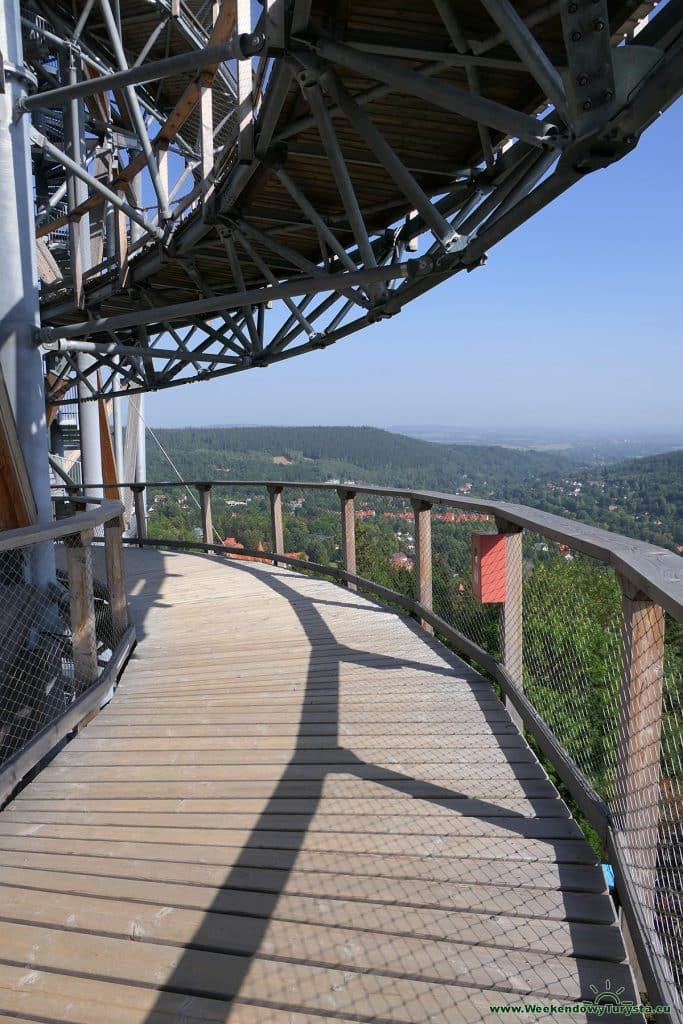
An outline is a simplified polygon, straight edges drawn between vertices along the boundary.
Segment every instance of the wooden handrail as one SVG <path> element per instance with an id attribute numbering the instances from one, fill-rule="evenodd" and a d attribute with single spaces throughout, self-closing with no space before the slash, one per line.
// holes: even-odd
<path id="1" fill-rule="evenodd" d="M 334 491 L 347 490 L 354 493 L 435 504 L 488 515 L 512 525 L 538 533 L 551 540 L 566 544 L 573 549 L 607 563 L 642 594 L 659 604 L 679 622 L 683 622 L 683 558 L 668 550 L 566 517 L 514 503 L 429 491 L 356 484 L 345 485 L 309 482 L 283 481 L 223 480 L 176 481 L 116 483 L 117 487 L 172 488 L 181 486 L 204 487 L 307 489 Z"/>
<path id="2" fill-rule="evenodd" d="M 92 508 L 77 513 L 71 517 L 47 523 L 38 523 L 28 527 L 0 532 L 0 552 L 12 550 L 51 540 L 58 540 L 87 530 L 91 530 L 121 516 L 123 512 L 123 506 L 121 502 L 113 500 L 101 500 Z M 92 503 L 94 499 L 81 498 L 79 494 L 78 500 Z"/>

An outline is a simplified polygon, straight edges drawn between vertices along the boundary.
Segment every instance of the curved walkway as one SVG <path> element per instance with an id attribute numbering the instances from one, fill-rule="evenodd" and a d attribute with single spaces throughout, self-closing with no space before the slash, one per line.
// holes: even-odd
<path id="1" fill-rule="evenodd" d="M 635 999 L 621 937 L 600 868 L 553 786 L 484 679 L 413 624 L 346 589 L 280 568 L 202 556 L 131 550 L 126 553 L 129 590 L 140 641 L 113 700 L 0 815 L 0 1015 L 16 1020 L 125 1024 L 209 1021 L 256 1024 L 324 1024 L 333 1021 L 430 1022 L 493 1021 L 492 1004 L 538 1004 L 515 1021 L 557 1021 L 543 1006 L 577 1001 L 609 985 Z"/>

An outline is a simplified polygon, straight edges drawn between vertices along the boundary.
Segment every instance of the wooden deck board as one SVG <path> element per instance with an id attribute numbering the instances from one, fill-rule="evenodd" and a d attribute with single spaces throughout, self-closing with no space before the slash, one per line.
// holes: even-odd
<path id="1" fill-rule="evenodd" d="M 355 1020 L 402 1024 L 488 1021 L 490 1003 L 579 1000 L 607 978 L 636 997 L 623 943 L 599 866 L 553 786 L 483 679 L 412 624 L 349 591 L 269 565 L 226 564 L 223 559 L 134 550 L 125 559 L 140 642 L 113 701 L 0 815 L 0 1014 L 4 1019 L 123 1024 L 202 1020 L 249 1024 L 318 1024 Z M 524 1020 L 551 1020 L 541 1011 Z"/>

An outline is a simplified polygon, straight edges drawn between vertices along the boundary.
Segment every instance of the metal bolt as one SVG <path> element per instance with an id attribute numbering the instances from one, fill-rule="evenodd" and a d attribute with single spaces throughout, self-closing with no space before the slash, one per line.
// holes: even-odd
<path id="1" fill-rule="evenodd" d="M 583 103 L 583 108 L 585 111 L 589 111 L 592 107 L 592 102 L 589 98 Z"/>
<path id="2" fill-rule="evenodd" d="M 577 30 L 572 33 L 571 37 L 574 42 L 576 42 L 580 41 L 582 37 L 582 33 L 581 32 Z"/>
<path id="3" fill-rule="evenodd" d="M 584 87 L 586 86 L 589 80 L 589 76 L 585 73 L 583 73 L 578 76 L 577 81 L 579 86 Z"/>
<path id="4" fill-rule="evenodd" d="M 604 100 L 608 102 L 612 99 L 614 94 L 611 90 L 607 89 L 602 92 L 602 96 Z"/>
<path id="5" fill-rule="evenodd" d="M 605 24 L 604 20 L 600 19 L 596 19 L 593 24 L 595 31 L 601 31 L 605 28 Z"/>
<path id="6" fill-rule="evenodd" d="M 568 5 L 568 11 L 571 15 L 572 14 L 576 13 L 578 10 L 578 4 L 574 2 L 573 2 Z"/>

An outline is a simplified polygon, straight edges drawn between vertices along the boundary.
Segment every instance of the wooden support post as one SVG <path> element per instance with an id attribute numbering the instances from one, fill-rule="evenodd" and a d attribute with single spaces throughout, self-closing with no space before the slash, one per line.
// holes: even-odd
<path id="1" fill-rule="evenodd" d="M 106 571 L 113 632 L 113 639 L 115 644 L 120 640 L 128 626 L 129 621 L 125 589 L 122 546 L 123 523 L 122 517 L 118 516 L 104 524 L 104 538 Z"/>
<path id="2" fill-rule="evenodd" d="M 97 658 L 97 643 L 96 639 L 91 547 L 93 530 L 86 530 L 65 538 L 67 553 L 67 562 L 75 685 L 78 696 L 97 680 L 99 672 Z"/>
<path id="3" fill-rule="evenodd" d="M 144 498 L 144 493 L 145 487 L 141 484 L 134 484 L 131 488 L 134 494 L 134 502 L 136 523 L 137 537 L 139 544 L 138 546 L 143 547 L 142 542 L 146 537 L 146 514 Z"/>
<path id="4" fill-rule="evenodd" d="M 645 597 L 626 579 L 619 577 L 622 593 L 621 654 L 621 690 L 617 760 L 616 801 L 615 821 L 621 831 L 642 906 L 646 909 L 651 921 L 654 908 L 659 823 L 660 771 L 664 661 L 665 614 L 663 608 Z"/>
<path id="5" fill-rule="evenodd" d="M 415 530 L 415 564 L 416 586 L 416 600 L 428 610 L 432 611 L 432 555 L 431 532 L 431 504 L 421 500 L 412 500 L 414 514 Z M 420 618 L 420 624 L 427 631 L 433 634 L 433 626 Z"/>
<path id="6" fill-rule="evenodd" d="M 519 689 L 523 691 L 523 601 L 522 544 L 523 532 L 521 527 L 503 520 L 496 520 L 498 532 L 506 536 L 506 598 L 501 611 L 499 642 L 502 662 L 512 680 Z M 508 697 L 505 697 L 505 704 L 511 719 L 521 733 L 523 729 L 522 719 Z"/>
<path id="7" fill-rule="evenodd" d="M 282 487 L 268 485 L 268 491 L 270 499 L 271 520 L 272 549 L 274 554 L 281 554 L 284 552 L 282 514 Z M 279 563 L 275 557 L 272 563 L 276 565 Z"/>
<path id="8" fill-rule="evenodd" d="M 339 496 L 341 505 L 342 558 L 342 568 L 350 573 L 356 574 L 355 514 L 354 503 L 355 491 L 339 488 L 337 492 Z M 347 581 L 346 586 L 351 590 L 357 590 L 356 584 Z"/>
<path id="9" fill-rule="evenodd" d="M 37 509 L 29 474 L 17 429 L 9 395 L 6 388 L 3 372 L 0 367 L 0 530 L 14 529 L 26 526 L 37 520 Z"/>
<path id="10" fill-rule="evenodd" d="M 202 527 L 203 544 L 213 544 L 213 539 L 212 510 L 211 503 L 211 484 L 198 484 L 198 489 L 200 500 Z"/>

